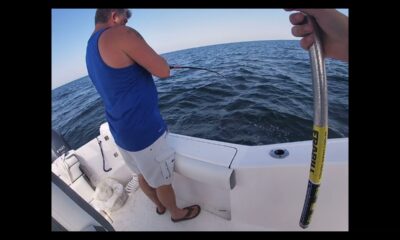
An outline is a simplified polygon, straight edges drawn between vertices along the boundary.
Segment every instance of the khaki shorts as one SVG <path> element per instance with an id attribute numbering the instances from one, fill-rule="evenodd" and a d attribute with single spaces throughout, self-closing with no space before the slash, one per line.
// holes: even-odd
<path id="1" fill-rule="evenodd" d="M 142 174 L 145 179 L 152 188 L 157 188 L 163 185 L 168 185 L 172 183 L 173 172 L 174 168 L 175 158 L 175 152 L 173 148 L 169 146 L 166 140 L 168 132 L 165 132 L 162 136 L 157 139 L 153 144 L 143 150 L 134 152 L 125 150 L 119 147 L 118 147 L 126 163 L 131 170 L 137 174 Z"/>

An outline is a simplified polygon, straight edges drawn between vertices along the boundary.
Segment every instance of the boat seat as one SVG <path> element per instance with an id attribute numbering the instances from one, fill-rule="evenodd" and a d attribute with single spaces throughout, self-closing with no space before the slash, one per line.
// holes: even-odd
<path id="1" fill-rule="evenodd" d="M 87 178 L 80 168 L 80 163 L 78 159 L 75 155 L 75 150 L 71 150 L 62 155 L 52 162 L 52 172 L 56 174 L 59 177 L 68 185 L 74 190 L 87 202 L 91 202 L 93 199 L 94 190 L 88 181 Z"/>

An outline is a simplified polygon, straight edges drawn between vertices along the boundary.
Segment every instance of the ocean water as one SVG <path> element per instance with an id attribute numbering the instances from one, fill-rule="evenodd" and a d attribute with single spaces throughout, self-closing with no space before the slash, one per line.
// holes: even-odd
<path id="1" fill-rule="evenodd" d="M 170 78 L 162 79 L 154 78 L 159 94 L 159 104 L 160 110 L 171 132 L 191 136 L 246 145 L 259 145 L 309 140 L 311 139 L 313 120 L 313 90 L 308 52 L 300 48 L 298 41 L 258 41 L 222 44 L 189 49 L 163 54 L 170 65 L 194 66 L 206 68 L 222 73 L 224 78 L 208 71 L 186 69 L 172 70 Z M 72 148 L 76 149 L 99 135 L 99 126 L 105 121 L 104 106 L 90 79 L 86 76 L 52 90 L 52 128 L 61 133 Z M 328 138 L 348 137 L 348 64 L 340 61 L 326 59 L 328 86 L 329 129 Z"/>

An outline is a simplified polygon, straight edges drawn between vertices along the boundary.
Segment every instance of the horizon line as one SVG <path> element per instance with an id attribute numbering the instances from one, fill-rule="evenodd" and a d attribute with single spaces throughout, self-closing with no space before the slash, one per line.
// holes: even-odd
<path id="1" fill-rule="evenodd" d="M 186 50 L 199 48 L 206 47 L 221 45 L 227 44 L 231 44 L 248 42 L 252 42 L 267 41 L 300 41 L 296 39 L 269 39 L 267 40 L 253 40 L 247 41 L 231 42 L 227 42 L 214 44 L 197 46 L 194 47 L 181 49 L 175 50 L 168 52 L 159 53 L 159 55 L 161 55 L 173 53 Z M 51 89 L 52 91 L 58 88 L 68 84 L 86 77 L 88 77 L 88 75 L 84 75 L 76 79 L 70 81 L 64 84 Z"/>

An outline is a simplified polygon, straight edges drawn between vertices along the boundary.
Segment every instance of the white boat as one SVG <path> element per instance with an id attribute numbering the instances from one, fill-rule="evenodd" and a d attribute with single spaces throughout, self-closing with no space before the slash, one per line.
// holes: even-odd
<path id="1" fill-rule="evenodd" d="M 100 128 L 100 135 L 78 149 L 69 151 L 57 159 L 63 159 L 71 181 L 61 179 L 62 173 L 53 170 L 52 194 L 52 216 L 54 225 L 69 231 L 95 230 L 120 231 L 305 231 L 299 225 L 308 180 L 312 141 L 307 141 L 258 146 L 248 146 L 203 139 L 170 133 L 167 142 L 176 149 L 175 172 L 173 182 L 179 208 L 191 204 L 199 204 L 202 208 L 200 215 L 194 219 L 177 223 L 171 222 L 169 213 L 158 215 L 155 210 L 155 206 L 144 194 L 140 188 L 130 193 L 124 205 L 116 211 L 106 212 L 96 209 L 93 203 L 95 190 L 91 185 L 95 185 L 110 176 L 126 187 L 134 175 L 123 160 L 108 128 L 108 124 L 104 123 Z M 348 231 L 348 137 L 338 139 L 328 139 L 322 184 L 319 190 L 319 195 L 310 225 L 306 230 L 317 231 Z M 112 168 L 109 172 L 103 171 Z"/>
<path id="2" fill-rule="evenodd" d="M 154 205 L 137 186 L 134 175 L 126 165 L 120 154 L 106 123 L 100 126 L 100 135 L 75 151 L 69 151 L 61 139 L 57 147 L 53 147 L 53 157 L 63 154 L 52 162 L 52 216 L 54 228 L 72 231 L 115 231 L 301 231 L 305 230 L 318 231 L 348 231 L 348 138 L 328 139 L 325 144 L 328 117 L 327 104 L 327 87 L 324 60 L 318 35 L 310 51 L 314 90 L 314 130 L 320 137 L 315 141 L 307 141 L 258 146 L 249 146 L 209 140 L 169 133 L 167 141 L 176 150 L 175 163 L 175 172 L 172 184 L 176 194 L 178 208 L 192 204 L 199 204 L 202 209 L 200 215 L 193 219 L 176 223 L 171 221 L 169 214 L 157 215 Z M 98 185 L 111 178 L 118 182 L 120 189 L 114 188 L 115 196 L 118 189 L 119 197 L 124 196 L 123 205 L 113 209 L 108 205 L 110 197 L 103 206 L 98 204 Z M 320 168 L 315 166 L 324 162 L 323 180 L 319 189 Z M 304 201 L 313 213 L 310 225 L 308 219 L 310 211 L 302 211 Z M 317 188 L 319 197 L 316 204 L 312 204 L 315 194 Z M 313 156 L 313 161 L 310 175 L 310 156 Z M 132 192 L 128 195 L 124 193 L 124 188 Z M 307 188 L 309 174 L 311 187 Z M 303 221 L 299 224 L 300 216 L 304 216 Z M 308 196 L 305 202 L 305 192 Z M 317 180 L 312 182 L 312 177 Z"/>

